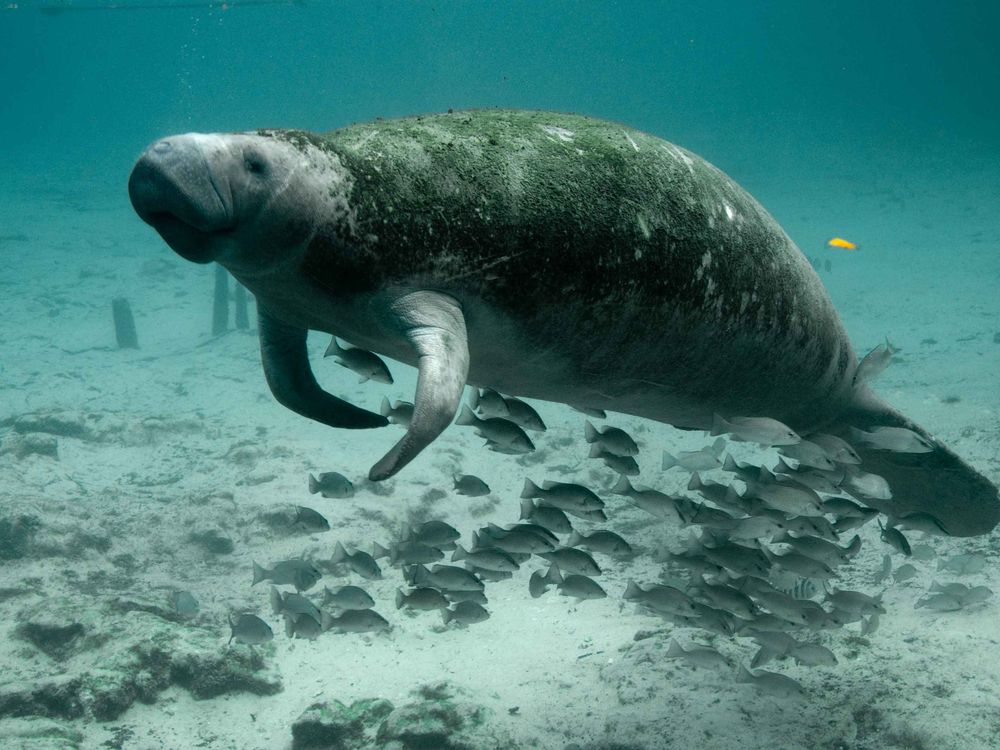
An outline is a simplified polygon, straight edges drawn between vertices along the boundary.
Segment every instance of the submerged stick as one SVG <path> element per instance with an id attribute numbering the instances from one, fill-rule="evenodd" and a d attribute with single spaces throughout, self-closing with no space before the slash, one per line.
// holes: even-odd
<path id="1" fill-rule="evenodd" d="M 133 315 L 128 300 L 122 296 L 112 299 L 112 310 L 117 344 L 119 349 L 130 348 L 139 349 L 136 329 Z"/>
<path id="2" fill-rule="evenodd" d="M 228 330 L 229 314 L 228 283 L 229 275 L 225 268 L 217 264 L 215 268 L 215 279 L 212 327 L 212 335 L 216 336 L 224 333 Z"/>
<path id="3" fill-rule="evenodd" d="M 247 304 L 247 294 L 245 288 L 237 281 L 235 284 L 235 325 L 237 329 L 245 330 L 249 328 L 249 324 Z"/>

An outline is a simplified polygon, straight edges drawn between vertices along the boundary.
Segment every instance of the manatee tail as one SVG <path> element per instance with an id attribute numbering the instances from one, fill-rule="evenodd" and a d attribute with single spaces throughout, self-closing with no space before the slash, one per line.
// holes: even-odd
<path id="1" fill-rule="evenodd" d="M 824 426 L 823 430 L 851 442 L 851 428 L 867 430 L 880 426 L 902 427 L 914 431 L 935 446 L 935 450 L 924 453 L 901 453 L 875 449 L 854 443 L 853 446 L 862 459 L 861 469 L 882 476 L 888 483 L 893 497 L 887 500 L 863 499 L 866 504 L 886 514 L 898 517 L 907 513 L 922 512 L 932 515 L 951 536 L 973 536 L 989 533 L 1000 521 L 1000 501 L 997 487 L 924 429 L 882 401 L 867 386 L 856 389 L 854 402 L 838 419 L 835 424 Z"/>

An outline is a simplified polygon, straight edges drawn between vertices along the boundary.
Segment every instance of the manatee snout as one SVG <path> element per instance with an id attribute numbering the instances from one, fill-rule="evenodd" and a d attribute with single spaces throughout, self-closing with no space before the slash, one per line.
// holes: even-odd
<path id="1" fill-rule="evenodd" d="M 155 229 L 173 250 L 186 259 L 198 263 L 209 263 L 219 254 L 219 243 L 212 241 L 235 226 L 232 204 L 225 175 L 207 157 L 204 136 L 182 135 L 160 140 L 149 146 L 138 160 L 131 173 L 128 185 L 130 199 L 134 209 L 141 219 Z"/>

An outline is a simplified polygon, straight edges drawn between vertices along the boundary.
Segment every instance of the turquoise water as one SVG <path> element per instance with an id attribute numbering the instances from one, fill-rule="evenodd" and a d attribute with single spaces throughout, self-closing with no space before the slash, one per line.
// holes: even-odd
<path id="1" fill-rule="evenodd" d="M 393 633 L 289 639 L 262 585 L 251 587 L 252 562 L 330 558 L 336 541 L 359 547 L 389 543 L 404 522 L 444 519 L 463 532 L 516 521 L 524 476 L 580 481 L 610 499 L 615 477 L 583 464 L 582 414 L 533 401 L 550 428 L 532 462 L 485 451 L 466 429 L 453 427 L 389 484 L 366 483 L 367 469 L 401 433 L 344 433 L 304 420 L 276 404 L 264 386 L 253 328 L 211 337 L 213 269 L 182 262 L 133 212 L 126 189 L 130 170 L 146 145 L 169 134 L 291 128 L 320 132 L 381 118 L 484 107 L 570 111 L 622 123 L 683 146 L 724 170 L 768 209 L 816 267 L 860 357 L 887 337 L 901 350 L 874 388 L 895 407 L 939 437 L 995 485 L 1000 479 L 1000 251 L 996 208 L 1000 200 L 1000 5 L 991 2 L 831 3 L 274 2 L 65 2 L 4 2 L 0 15 L 0 418 L 0 747 L 286 748 L 295 722 L 312 703 L 385 699 L 426 716 L 432 704 L 479 706 L 490 718 L 455 731 L 452 746 L 569 748 L 995 748 L 1000 666 L 993 657 L 997 606 L 993 598 L 949 613 L 914 607 L 936 582 L 998 587 L 998 548 L 993 534 L 961 540 L 911 533 L 933 556 L 913 561 L 891 550 L 871 523 L 842 583 L 886 600 L 879 631 L 863 635 L 856 625 L 815 635 L 839 657 L 837 666 L 802 667 L 788 657 L 768 665 L 805 686 L 804 702 L 764 695 L 734 677 L 678 666 L 664 656 L 670 640 L 714 645 L 734 665 L 751 663 L 753 644 L 674 625 L 622 601 L 627 580 L 672 582 L 664 554 L 685 548 L 689 532 L 625 510 L 610 525 L 642 551 L 629 563 L 605 559 L 608 600 L 580 603 L 527 596 L 528 567 L 513 582 L 490 584 L 490 620 L 461 629 L 394 609 L 397 570 L 371 590 Z M 687 476 L 660 470 L 661 451 L 696 450 L 712 441 L 637 418 L 611 417 L 640 442 L 641 483 L 674 493 L 685 492 Z M 309 349 L 324 386 L 375 411 L 381 398 L 413 400 L 415 371 L 392 361 L 393 386 L 365 383 L 320 357 L 328 341 L 313 337 Z M 276 634 L 265 646 L 227 646 L 230 613 L 260 613 Z M 108 303 L 120 295 L 132 303 L 141 350 L 117 351 Z M 306 493 L 308 473 L 342 471 L 357 487 L 351 500 Z M 280 514 L 302 503 L 329 519 L 330 532 L 289 531 Z M 493 490 L 489 501 L 455 495 L 451 477 L 460 470 L 483 477 Z M 388 746 L 378 715 L 346 747 Z M 196 617 L 180 616 L 170 592 L 193 591 L 200 604 Z M 973 553 L 986 562 L 981 571 L 949 570 L 944 560 Z M 363 583 L 324 566 L 322 586 Z M 730 444 L 740 461 L 775 458 Z M 855 252 L 827 246 L 833 236 L 858 243 Z M 878 578 L 886 553 L 897 576 Z"/>

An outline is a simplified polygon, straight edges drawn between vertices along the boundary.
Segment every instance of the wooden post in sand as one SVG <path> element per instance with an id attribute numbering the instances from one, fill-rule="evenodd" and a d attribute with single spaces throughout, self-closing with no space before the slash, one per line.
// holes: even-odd
<path id="1" fill-rule="evenodd" d="M 222 266 L 216 263 L 215 270 L 214 299 L 212 325 L 212 335 L 217 336 L 225 333 L 228 329 L 229 318 L 228 279 L 228 271 Z"/>
<path id="2" fill-rule="evenodd" d="M 235 325 L 237 329 L 244 330 L 249 328 L 247 301 L 247 294 L 245 289 L 242 284 L 237 281 L 235 283 Z"/>
<path id="3" fill-rule="evenodd" d="M 139 349 L 134 318 L 128 300 L 123 297 L 117 297 L 112 300 L 112 309 L 117 345 L 119 349 L 130 348 Z"/>

